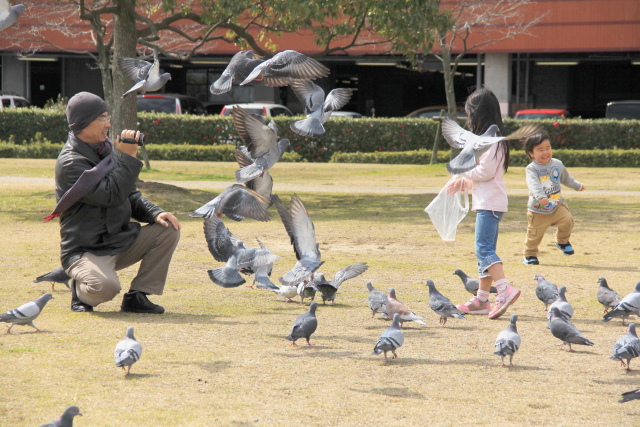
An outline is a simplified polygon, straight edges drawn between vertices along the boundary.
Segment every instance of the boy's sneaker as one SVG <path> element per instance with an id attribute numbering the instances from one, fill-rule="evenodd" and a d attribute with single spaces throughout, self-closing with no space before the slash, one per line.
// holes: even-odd
<path id="1" fill-rule="evenodd" d="M 491 306 L 488 301 L 484 302 L 478 301 L 477 297 L 473 297 L 463 305 L 457 305 L 456 307 L 461 311 L 466 314 L 484 315 L 489 314 L 491 310 Z"/>
<path id="2" fill-rule="evenodd" d="M 497 295 L 496 300 L 493 309 L 489 314 L 489 319 L 496 319 L 506 312 L 508 307 L 516 301 L 522 292 L 509 284 L 507 290 L 503 293 Z"/>
<path id="3" fill-rule="evenodd" d="M 539 265 L 539 261 L 537 257 L 533 256 L 528 256 L 530 257 L 525 256 L 523 260 L 523 264 L 528 265 Z"/>
<path id="4" fill-rule="evenodd" d="M 555 245 L 566 255 L 573 255 L 574 253 L 574 251 L 569 241 L 568 243 L 562 244 L 556 243 Z"/>

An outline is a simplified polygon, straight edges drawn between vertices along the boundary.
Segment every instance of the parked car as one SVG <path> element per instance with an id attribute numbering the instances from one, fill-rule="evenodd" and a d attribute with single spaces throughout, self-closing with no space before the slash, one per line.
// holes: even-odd
<path id="1" fill-rule="evenodd" d="M 348 111 L 344 111 L 338 110 L 340 111 L 333 111 L 331 114 L 332 117 L 351 118 L 361 118 L 363 117 L 360 113 L 356 112 Z"/>
<path id="2" fill-rule="evenodd" d="M 613 101 L 608 103 L 606 109 L 605 118 L 620 119 L 640 119 L 640 100 L 629 100 L 625 101 Z"/>
<path id="3" fill-rule="evenodd" d="M 186 114 L 205 115 L 205 110 L 202 103 L 196 98 L 184 95 L 176 94 L 146 94 L 142 95 L 137 95 L 137 111 L 169 113 L 176 114 Z"/>
<path id="4" fill-rule="evenodd" d="M 448 106 L 429 106 L 427 107 L 423 107 L 413 111 L 406 115 L 405 117 L 410 118 L 434 118 L 439 116 L 441 110 L 445 110 L 445 114 L 448 110 Z M 459 108 L 457 112 L 458 117 L 463 119 L 467 117 L 466 113 L 463 108 Z"/>
<path id="5" fill-rule="evenodd" d="M 527 110 L 520 110 L 516 112 L 514 118 L 517 119 L 545 119 L 566 118 L 570 118 L 571 114 L 567 110 L 561 109 L 529 109 Z"/>
<path id="6" fill-rule="evenodd" d="M 28 100 L 20 96 L 4 94 L 0 93 L 0 109 L 7 108 L 13 108 L 30 107 L 31 105 Z"/>
<path id="7" fill-rule="evenodd" d="M 239 103 L 241 104 L 225 105 L 220 112 L 220 116 L 229 116 L 235 105 L 239 106 L 252 114 L 260 114 L 264 116 L 274 117 L 282 115 L 289 116 L 293 116 L 293 114 L 285 105 L 266 103 Z"/>

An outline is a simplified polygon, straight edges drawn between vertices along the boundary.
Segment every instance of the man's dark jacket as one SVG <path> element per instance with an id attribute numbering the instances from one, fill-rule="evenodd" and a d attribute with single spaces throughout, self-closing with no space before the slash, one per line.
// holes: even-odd
<path id="1" fill-rule="evenodd" d="M 153 223 L 156 216 L 164 211 L 150 202 L 138 192 L 135 183 L 142 167 L 142 162 L 132 156 L 125 154 L 118 157 L 114 151 L 109 155 L 114 156 L 115 166 L 98 185 L 95 189 L 60 214 L 61 250 L 61 262 L 65 271 L 87 251 L 98 256 L 113 255 L 123 252 L 133 244 L 141 228 L 138 222 L 130 222 L 131 218 L 142 222 Z M 55 171 L 57 200 L 73 185 L 83 172 L 96 166 L 101 159 L 90 144 L 85 143 L 70 133 L 68 140 L 62 149 L 57 159 Z"/>

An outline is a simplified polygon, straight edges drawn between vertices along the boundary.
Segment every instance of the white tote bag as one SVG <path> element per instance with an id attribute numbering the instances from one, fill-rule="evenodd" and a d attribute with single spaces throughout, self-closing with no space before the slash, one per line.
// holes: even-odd
<path id="1" fill-rule="evenodd" d="M 457 226 L 467 214 L 469 211 L 469 195 L 467 190 L 459 191 L 453 194 L 447 194 L 446 189 L 452 182 L 463 178 L 459 175 L 454 175 L 425 209 L 436 229 L 443 241 L 453 243 L 455 241 Z"/>

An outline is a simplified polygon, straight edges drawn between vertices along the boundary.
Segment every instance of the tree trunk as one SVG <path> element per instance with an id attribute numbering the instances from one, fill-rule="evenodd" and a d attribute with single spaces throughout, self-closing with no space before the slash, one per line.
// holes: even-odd
<path id="1" fill-rule="evenodd" d="M 455 120 L 457 120 L 457 109 L 454 86 L 454 76 L 455 70 L 451 64 L 451 53 L 445 45 L 441 43 L 442 53 L 443 72 L 447 104 L 449 115 Z M 452 147 L 451 146 L 450 159 L 455 158 L 461 151 Z"/>

